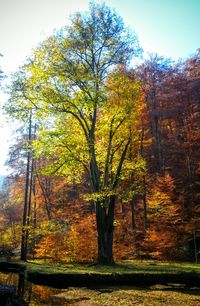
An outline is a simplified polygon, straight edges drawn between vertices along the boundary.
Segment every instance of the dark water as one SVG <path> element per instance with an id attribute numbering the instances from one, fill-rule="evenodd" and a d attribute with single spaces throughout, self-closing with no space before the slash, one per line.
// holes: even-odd
<path id="1" fill-rule="evenodd" d="M 43 306 L 47 305 L 49 306 L 64 305 L 68 305 L 73 302 L 73 298 L 76 299 L 76 297 L 71 296 L 71 301 L 65 299 L 67 298 L 63 298 L 62 295 L 66 296 L 67 292 L 71 289 L 60 289 L 44 286 L 34 284 L 30 282 L 29 282 L 25 279 L 23 274 L 9 273 L 0 273 L 0 285 L 2 285 L 15 286 L 16 292 L 16 293 L 21 299 L 21 300 L 26 302 L 25 306 L 26 305 L 35 306 Z M 0 299 L 0 305 L 3 305 L 1 300 L 1 296 Z"/>

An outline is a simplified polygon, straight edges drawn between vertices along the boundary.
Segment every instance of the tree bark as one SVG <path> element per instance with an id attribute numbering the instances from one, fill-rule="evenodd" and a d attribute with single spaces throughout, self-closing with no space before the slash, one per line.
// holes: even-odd
<path id="1" fill-rule="evenodd" d="M 26 233 L 25 236 L 26 234 L 25 249 L 28 250 L 28 246 L 29 230 L 31 214 L 32 197 L 33 181 L 33 173 L 34 165 L 34 161 L 32 158 L 31 165 L 30 181 L 29 184 L 29 193 L 28 204 L 28 208 L 26 222 L 26 229 L 25 231 Z"/>
<path id="2" fill-rule="evenodd" d="M 134 196 L 131 201 L 131 214 L 132 228 L 134 232 L 136 229 L 136 215 L 135 206 L 136 202 Z"/>
<path id="3" fill-rule="evenodd" d="M 112 196 L 108 199 L 108 203 L 104 202 L 104 203 L 96 201 L 96 221 L 97 225 L 98 241 L 98 263 L 101 264 L 106 265 L 110 265 L 114 264 L 113 253 L 113 239 L 114 227 L 113 225 L 114 219 L 115 197 L 116 196 Z"/>
<path id="4" fill-rule="evenodd" d="M 49 222 L 51 219 L 51 212 L 50 195 L 50 185 L 49 178 L 45 177 L 44 179 L 45 181 L 43 182 L 42 178 L 39 177 L 39 175 L 37 175 L 37 178 L 40 188 L 41 189 L 44 200 L 45 208 L 47 214 L 47 218 Z"/>
<path id="5" fill-rule="evenodd" d="M 144 187 L 143 196 L 143 201 L 144 217 L 144 222 L 143 220 L 144 227 L 144 231 L 146 231 L 148 225 L 147 212 L 147 206 L 146 191 L 146 183 L 145 174 L 143 177 L 143 189 Z"/>
<path id="6" fill-rule="evenodd" d="M 31 138 L 32 126 L 32 114 L 30 114 L 29 123 L 28 140 L 29 146 L 27 154 L 26 176 L 25 186 L 24 203 L 23 217 L 22 228 L 21 249 L 21 260 L 26 261 L 27 257 L 27 253 L 26 234 L 27 216 L 28 203 L 29 191 L 29 181 L 30 163 L 31 156 L 30 147 Z"/>

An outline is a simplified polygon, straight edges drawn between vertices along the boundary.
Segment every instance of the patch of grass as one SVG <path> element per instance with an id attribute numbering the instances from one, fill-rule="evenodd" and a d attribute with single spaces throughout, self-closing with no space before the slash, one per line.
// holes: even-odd
<path id="1" fill-rule="evenodd" d="M 46 263 L 39 261 L 31 260 L 24 264 L 26 264 L 27 269 L 33 271 L 37 272 L 52 273 L 74 273 L 72 274 L 81 273 L 91 273 L 110 274 L 114 273 L 125 274 L 133 273 L 158 274 L 174 273 L 174 274 L 186 272 L 194 272 L 200 275 L 200 265 L 196 264 L 188 263 L 164 262 L 152 261 L 142 260 L 144 261 L 127 261 L 119 262 L 115 265 L 111 266 L 93 265 L 79 264 L 72 264 Z M 18 263 L 23 263 L 19 261 Z"/>

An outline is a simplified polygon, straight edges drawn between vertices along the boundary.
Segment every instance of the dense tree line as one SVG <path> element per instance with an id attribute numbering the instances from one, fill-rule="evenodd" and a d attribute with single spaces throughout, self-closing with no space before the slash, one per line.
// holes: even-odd
<path id="1" fill-rule="evenodd" d="M 65 27 L 42 43 L 35 51 L 32 57 L 13 77 L 9 100 L 5 108 L 12 118 L 18 119 L 21 123 L 16 143 L 11 149 L 9 163 L 13 169 L 13 177 L 8 178 L 8 183 L 1 195 L 1 222 L 2 247 L 21 253 L 21 259 L 26 260 L 27 256 L 45 257 L 54 260 L 96 260 L 103 264 L 113 264 L 113 242 L 114 241 L 114 258 L 193 258 L 198 259 L 199 227 L 199 139 L 200 55 L 199 50 L 187 60 L 176 64 L 157 55 L 151 55 L 139 66 L 134 69 L 130 67 L 130 60 L 141 53 L 136 35 L 125 27 L 121 18 L 107 6 L 91 3 L 89 13 L 73 15 L 70 27 Z"/>

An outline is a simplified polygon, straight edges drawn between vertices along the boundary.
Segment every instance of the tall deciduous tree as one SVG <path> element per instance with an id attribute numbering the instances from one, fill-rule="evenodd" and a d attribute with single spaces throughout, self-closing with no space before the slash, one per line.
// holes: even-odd
<path id="1" fill-rule="evenodd" d="M 138 167 L 145 168 L 140 158 L 131 160 L 127 154 L 131 148 L 130 146 L 133 139 L 137 137 L 135 134 L 135 125 L 137 113 L 137 106 L 140 96 L 140 86 L 138 82 L 134 82 L 121 72 L 117 71 L 109 77 L 106 84 L 109 95 L 100 109 L 98 109 L 95 127 L 95 135 L 94 144 L 88 141 L 76 120 L 72 117 L 61 116 L 55 124 L 54 130 L 46 130 L 41 132 L 42 140 L 35 142 L 35 150 L 40 154 L 44 154 L 49 160 L 49 162 L 55 160 L 46 167 L 47 173 L 57 172 L 74 178 L 78 181 L 82 179 L 84 172 L 88 174 L 92 194 L 88 197 L 95 202 L 99 249 L 99 262 L 104 262 L 107 255 L 111 263 L 113 261 L 112 254 L 113 225 L 115 201 L 118 191 L 119 182 L 130 177 L 137 162 Z M 90 152 L 92 144 L 94 152 Z M 106 255 L 107 249 L 110 253 Z"/>
<path id="2" fill-rule="evenodd" d="M 98 262 L 104 264 L 113 264 L 112 244 L 113 240 L 113 230 L 114 210 L 118 186 L 121 179 L 125 178 L 132 170 L 132 163 L 127 159 L 127 155 L 133 135 L 134 120 L 136 115 L 137 103 L 140 98 L 140 83 L 136 80 L 132 81 L 126 71 L 116 67 L 125 67 L 133 56 L 141 53 L 136 35 L 124 27 L 121 17 L 105 5 L 90 2 L 90 12 L 82 14 L 78 13 L 73 16 L 70 26 L 63 29 L 48 39 L 35 51 L 32 61 L 24 67 L 25 77 L 23 84 L 23 95 L 37 111 L 39 115 L 48 115 L 52 118 L 51 122 L 55 129 L 49 133 L 41 132 L 41 142 L 36 144 L 36 149 L 50 157 L 48 161 L 56 161 L 47 168 L 50 173 L 57 172 L 67 175 L 73 175 L 79 180 L 84 171 L 88 174 L 91 190 L 92 198 L 95 202 L 98 237 Z"/>

